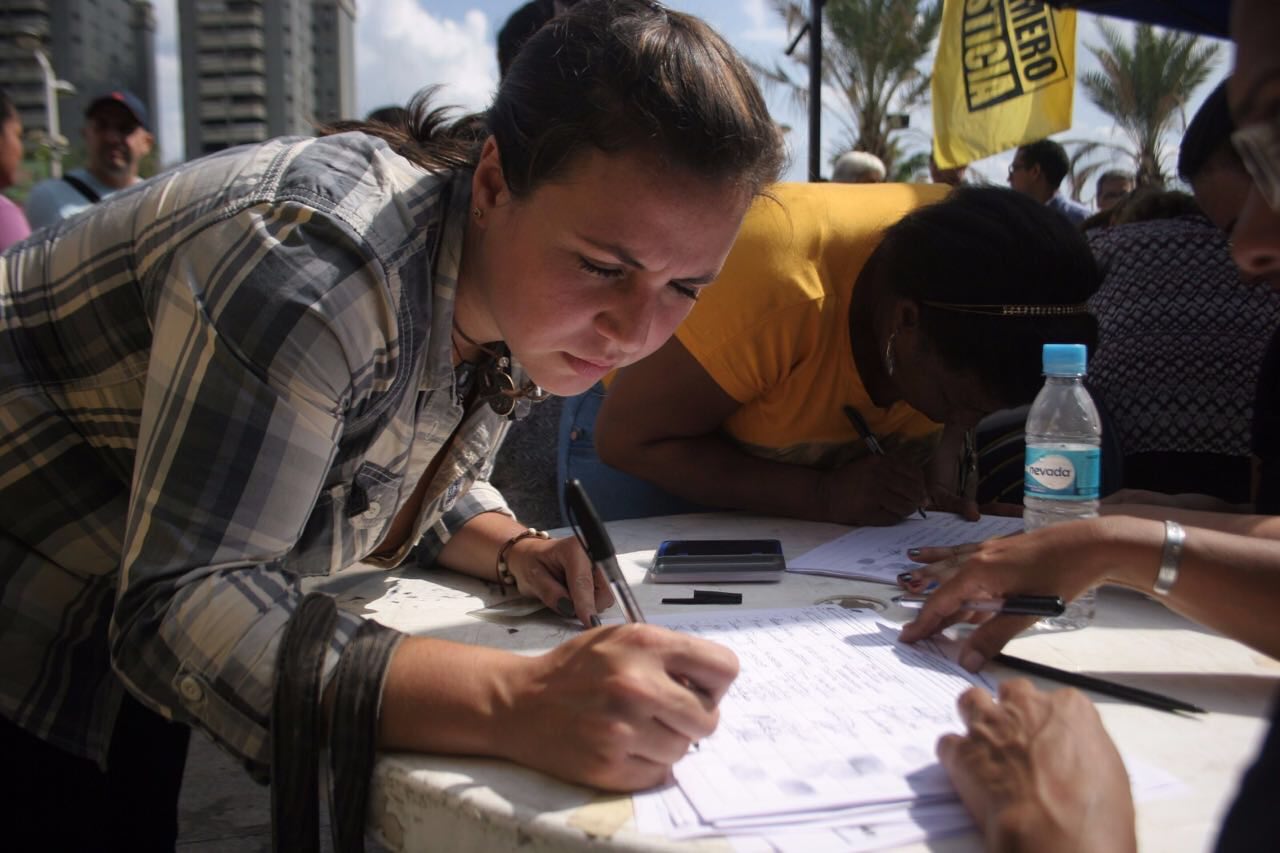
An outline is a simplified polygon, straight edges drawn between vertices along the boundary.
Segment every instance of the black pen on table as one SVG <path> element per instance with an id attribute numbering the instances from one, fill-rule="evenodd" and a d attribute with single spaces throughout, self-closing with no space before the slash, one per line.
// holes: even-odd
<path id="1" fill-rule="evenodd" d="M 991 661 L 1019 671 L 1124 700 L 1136 704 L 1168 712 L 1207 713 L 1203 708 L 1175 698 L 1091 676 L 1065 670 L 999 652 Z"/>
<path id="2" fill-rule="evenodd" d="M 968 601 L 963 602 L 960 609 L 972 611 L 998 613 L 1006 615 L 1025 615 L 1045 617 L 1061 616 L 1065 610 L 1065 604 L 1061 596 L 1039 595 L 1015 595 L 1002 598 Z M 928 595 L 903 594 L 893 598 L 894 602 L 901 606 L 912 609 L 921 609 L 928 600 Z"/>
<path id="3" fill-rule="evenodd" d="M 885 451 L 861 414 L 854 406 L 844 405 L 843 410 L 846 416 L 873 455 L 882 456 L 886 455 Z M 921 506 L 917 511 L 922 519 L 928 519 L 924 510 Z"/>
<path id="4" fill-rule="evenodd" d="M 575 478 L 565 483 L 565 502 L 569 520 L 594 567 L 599 569 L 609 584 L 623 611 L 626 620 L 631 623 L 644 623 L 645 619 L 618 564 L 614 547 L 605 528 L 580 482 Z M 600 626 L 600 618 L 594 614 L 591 620 L 592 627 Z"/>

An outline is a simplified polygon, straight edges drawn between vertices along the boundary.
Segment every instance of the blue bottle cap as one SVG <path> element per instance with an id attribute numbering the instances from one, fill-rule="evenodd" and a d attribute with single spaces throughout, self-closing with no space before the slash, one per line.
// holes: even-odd
<path id="1" fill-rule="evenodd" d="M 1045 344 L 1043 348 L 1043 371 L 1046 375 L 1069 376 L 1086 375 L 1087 353 L 1087 346 L 1080 344 Z"/>

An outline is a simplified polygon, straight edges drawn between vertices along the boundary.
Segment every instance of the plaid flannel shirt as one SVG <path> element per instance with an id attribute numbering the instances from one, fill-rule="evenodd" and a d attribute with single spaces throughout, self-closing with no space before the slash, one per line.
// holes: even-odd
<path id="1" fill-rule="evenodd" d="M 136 186 L 0 255 L 0 675 L 0 714 L 65 750 L 103 762 L 125 684 L 152 710 L 206 730 L 257 770 L 266 765 L 275 650 L 305 577 L 330 574 L 360 561 L 374 549 L 432 461 L 441 456 L 408 542 L 383 563 L 397 565 L 417 546 L 419 563 L 430 563 L 453 531 L 479 512 L 507 509 L 486 478 L 507 424 L 485 406 L 465 413 L 456 395 L 450 333 L 471 176 L 430 175 L 370 136 L 354 133 L 315 139 L 276 140 L 199 160 Z M 326 682 L 360 618 L 344 612 L 326 663 Z"/>

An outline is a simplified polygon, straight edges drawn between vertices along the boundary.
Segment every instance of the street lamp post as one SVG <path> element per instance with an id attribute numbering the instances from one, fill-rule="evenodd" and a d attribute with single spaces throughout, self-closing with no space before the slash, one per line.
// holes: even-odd
<path id="1" fill-rule="evenodd" d="M 50 156 L 50 175 L 55 178 L 62 177 L 62 158 L 67 148 L 67 139 L 61 134 L 57 97 L 59 93 L 72 94 L 76 91 L 74 85 L 67 81 L 58 79 L 43 46 L 43 38 L 37 33 L 30 30 L 20 30 L 15 35 L 15 42 L 21 48 L 31 50 L 42 72 L 46 121 L 46 143 Z"/>

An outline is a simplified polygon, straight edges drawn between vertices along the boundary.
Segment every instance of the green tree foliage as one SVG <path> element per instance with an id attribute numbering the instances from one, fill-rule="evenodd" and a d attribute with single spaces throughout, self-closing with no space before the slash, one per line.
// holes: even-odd
<path id="1" fill-rule="evenodd" d="M 887 177 L 887 181 L 905 183 L 929 181 L 929 163 L 930 151 L 918 151 L 904 156 L 900 154 L 897 159 Z"/>
<path id="2" fill-rule="evenodd" d="M 1117 27 L 1098 21 L 1098 28 L 1104 43 L 1087 47 L 1099 64 L 1101 70 L 1085 72 L 1078 79 L 1088 98 L 1102 111 L 1113 118 L 1128 142 L 1127 154 L 1132 157 L 1138 184 L 1163 184 L 1166 176 L 1162 142 L 1178 119 L 1178 131 L 1185 125 L 1185 108 L 1195 89 L 1207 79 L 1218 57 L 1218 46 L 1189 33 L 1166 31 L 1144 24 L 1135 26 L 1132 41 L 1126 41 Z"/>
<path id="3" fill-rule="evenodd" d="M 833 157 L 846 150 L 863 150 L 879 156 L 891 174 L 902 152 L 890 135 L 893 129 L 888 116 L 907 112 L 928 100 L 930 76 L 921 66 L 938 34 L 942 12 L 942 0 L 827 0 L 824 7 L 823 84 L 842 93 L 846 102 L 835 113 L 843 124 L 843 133 Z M 766 82 L 789 87 L 799 104 L 806 107 L 807 77 L 798 83 L 780 65 L 770 70 L 757 68 Z M 794 34 L 807 18 L 810 4 L 773 0 L 774 6 Z M 808 68 L 807 40 L 803 40 L 791 58 Z"/>

